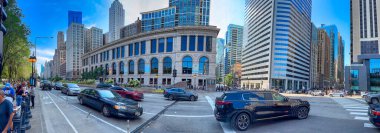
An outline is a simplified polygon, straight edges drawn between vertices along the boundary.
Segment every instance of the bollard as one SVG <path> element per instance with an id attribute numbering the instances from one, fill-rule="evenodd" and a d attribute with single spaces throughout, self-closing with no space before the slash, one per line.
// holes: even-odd
<path id="1" fill-rule="evenodd" d="M 32 115 L 30 107 L 30 97 L 28 96 L 24 98 L 27 98 L 25 99 L 27 104 L 26 108 L 27 110 L 28 118 L 32 118 Z"/>
<path id="2" fill-rule="evenodd" d="M 23 124 L 21 128 L 23 128 L 20 130 L 23 130 L 24 127 L 24 130 L 28 130 L 32 127 L 31 126 L 29 122 L 29 117 L 27 112 L 28 106 L 27 108 L 27 103 L 24 101 L 23 100 L 21 108 L 22 110 L 23 123 L 21 124 Z"/>
<path id="3" fill-rule="evenodd" d="M 21 133 L 25 133 L 26 128 L 25 121 L 25 115 L 26 115 L 25 111 L 26 113 L 25 108 L 26 105 L 24 101 L 23 101 L 21 105 L 21 113 L 20 111 L 21 116 L 19 117 L 21 117 L 20 130 Z"/>
<path id="4" fill-rule="evenodd" d="M 127 120 L 127 133 L 130 133 L 130 120 Z"/>
<path id="5" fill-rule="evenodd" d="M 22 117 L 21 116 L 21 111 L 19 107 L 17 107 L 16 111 L 15 109 L 15 114 L 12 121 L 13 121 L 13 128 L 14 132 L 18 133 L 20 132 L 21 122 Z"/>

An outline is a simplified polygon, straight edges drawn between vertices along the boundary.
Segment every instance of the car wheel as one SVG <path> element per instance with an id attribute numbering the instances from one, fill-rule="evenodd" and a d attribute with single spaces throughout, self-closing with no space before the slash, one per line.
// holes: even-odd
<path id="1" fill-rule="evenodd" d="M 103 106 L 102 113 L 105 117 L 109 117 L 110 115 L 110 111 L 108 107 L 107 106 Z"/>
<path id="2" fill-rule="evenodd" d="M 297 114 L 297 118 L 300 119 L 306 119 L 308 117 L 309 109 L 305 107 L 301 107 L 299 108 L 298 109 Z"/>
<path id="3" fill-rule="evenodd" d="M 174 96 L 173 95 L 169 95 L 169 99 L 170 101 L 174 100 Z"/>
<path id="4" fill-rule="evenodd" d="M 340 97 L 345 97 L 342 95 L 340 95 Z"/>
<path id="5" fill-rule="evenodd" d="M 84 105 L 82 97 L 81 99 L 80 97 L 79 101 L 81 105 Z"/>
<path id="6" fill-rule="evenodd" d="M 243 131 L 247 130 L 250 125 L 251 121 L 250 116 L 246 113 L 242 113 L 238 114 L 233 120 L 232 118 L 231 125 L 234 129 L 240 130 L 238 131 Z"/>
<path id="7" fill-rule="evenodd" d="M 372 98 L 371 101 L 372 104 L 376 104 L 379 103 L 379 100 L 374 98 Z"/>
<path id="8" fill-rule="evenodd" d="M 195 97 L 194 96 L 190 96 L 190 101 L 195 101 Z"/>

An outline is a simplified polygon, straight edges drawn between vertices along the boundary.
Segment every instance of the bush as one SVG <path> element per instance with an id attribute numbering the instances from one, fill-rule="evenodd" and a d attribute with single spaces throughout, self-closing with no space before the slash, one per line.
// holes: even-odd
<path id="1" fill-rule="evenodd" d="M 95 80 L 91 79 L 86 80 L 78 81 L 78 84 L 83 84 L 90 85 L 95 84 Z"/>
<path id="2" fill-rule="evenodd" d="M 136 80 L 132 80 L 128 82 L 128 86 L 131 87 L 138 87 L 140 85 L 140 81 Z"/>
<path id="3" fill-rule="evenodd" d="M 109 79 L 105 81 L 105 83 L 112 84 L 114 83 L 112 79 Z"/>

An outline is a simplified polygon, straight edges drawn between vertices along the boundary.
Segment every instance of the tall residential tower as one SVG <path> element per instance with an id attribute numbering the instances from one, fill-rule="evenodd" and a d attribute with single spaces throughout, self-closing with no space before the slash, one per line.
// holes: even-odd
<path id="1" fill-rule="evenodd" d="M 108 41 L 111 42 L 120 39 L 120 30 L 124 25 L 125 14 L 125 10 L 123 9 L 123 5 L 118 1 L 120 0 L 115 0 L 112 4 L 110 8 L 109 9 L 109 36 Z"/>

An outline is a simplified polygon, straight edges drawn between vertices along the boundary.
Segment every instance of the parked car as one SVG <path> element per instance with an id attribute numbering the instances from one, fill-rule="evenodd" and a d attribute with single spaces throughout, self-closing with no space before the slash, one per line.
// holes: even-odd
<path id="1" fill-rule="evenodd" d="M 195 93 L 188 91 L 185 90 L 181 88 L 173 88 L 169 89 L 165 89 L 164 92 L 164 97 L 169 99 L 170 100 L 185 100 L 196 101 L 198 99 L 198 95 Z"/>
<path id="2" fill-rule="evenodd" d="M 366 99 L 368 96 L 369 95 L 374 94 L 378 94 L 378 92 L 373 92 L 364 91 L 360 92 L 362 98 Z"/>
<path id="3" fill-rule="evenodd" d="M 380 104 L 370 104 L 368 110 L 369 121 L 375 126 L 379 128 L 380 128 Z"/>
<path id="4" fill-rule="evenodd" d="M 114 86 L 116 87 L 112 87 L 108 89 L 115 91 L 123 97 L 126 98 L 132 99 L 138 101 L 139 101 L 143 99 L 144 99 L 144 94 L 141 92 L 128 88 L 123 88 L 118 86 Z"/>
<path id="5" fill-rule="evenodd" d="M 108 117 L 112 116 L 125 117 L 132 118 L 136 118 L 140 117 L 143 113 L 143 109 L 139 103 L 137 102 L 129 99 L 123 98 L 116 92 L 110 90 L 104 89 L 85 89 L 78 95 L 78 99 L 81 105 L 87 105 L 97 110 L 101 111 L 104 116 Z"/>
<path id="6" fill-rule="evenodd" d="M 217 121 L 230 123 L 231 127 L 238 130 L 243 131 L 247 130 L 252 122 L 261 120 L 268 119 L 283 117 L 294 117 L 300 119 L 306 119 L 308 116 L 310 110 L 310 106 L 309 102 L 298 99 L 290 99 L 276 92 L 270 91 L 235 91 L 231 92 L 226 92 L 221 96 L 216 98 L 215 102 L 215 106 L 214 115 Z"/>
<path id="7" fill-rule="evenodd" d="M 344 93 L 342 92 L 333 92 L 328 95 L 331 97 L 344 97 Z"/>
<path id="8" fill-rule="evenodd" d="M 378 104 L 380 100 L 380 93 L 376 94 L 371 94 L 367 95 L 367 98 L 366 96 L 365 101 L 369 104 Z"/>
<path id="9" fill-rule="evenodd" d="M 311 92 L 311 95 L 314 96 L 324 96 L 324 92 L 320 90 L 315 90 Z"/>
<path id="10" fill-rule="evenodd" d="M 40 86 L 42 90 L 51 90 L 53 86 L 52 85 L 51 81 L 47 80 L 42 80 L 41 85 Z"/>
<path id="11" fill-rule="evenodd" d="M 60 90 L 64 87 L 62 82 L 55 82 L 54 85 L 54 89 L 56 90 Z"/>
<path id="12" fill-rule="evenodd" d="M 79 94 L 81 90 L 79 86 L 77 84 L 69 83 L 67 84 L 63 84 L 64 87 L 61 89 L 61 93 L 63 93 L 70 96 L 71 95 L 77 95 Z"/>
<path id="13" fill-rule="evenodd" d="M 97 84 L 96 88 L 107 88 L 116 87 L 114 85 L 105 83 L 100 83 L 98 84 Z"/>

